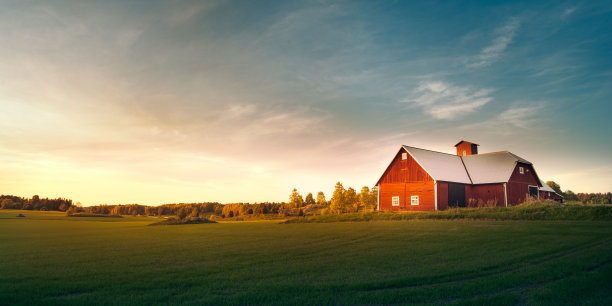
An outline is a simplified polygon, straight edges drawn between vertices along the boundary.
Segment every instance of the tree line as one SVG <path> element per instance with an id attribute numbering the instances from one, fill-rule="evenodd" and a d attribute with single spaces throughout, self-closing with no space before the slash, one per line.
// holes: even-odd
<path id="1" fill-rule="evenodd" d="M 73 204 L 72 200 L 61 198 L 54 199 L 44 198 L 35 195 L 31 198 L 26 198 L 9 195 L 0 195 L 0 208 L 7 209 L 64 211 L 68 214 L 83 213 L 87 214 L 106 215 L 176 216 L 182 219 L 190 217 L 221 218 L 252 217 L 268 215 L 287 216 L 300 216 L 311 213 L 322 214 L 335 214 L 368 211 L 376 210 L 378 194 L 377 187 L 370 188 L 366 186 L 362 187 L 359 193 L 352 187 L 345 188 L 341 182 L 337 182 L 331 197 L 328 201 L 322 191 L 318 192 L 316 198 L 310 191 L 304 198 L 295 187 L 290 194 L 287 202 L 239 203 L 222 204 L 217 202 L 187 203 L 175 203 L 156 206 L 149 206 L 137 204 L 128 204 L 108 205 L 104 204 L 86 207 L 81 207 L 80 203 Z M 563 196 L 565 201 L 579 201 L 586 204 L 612 204 L 612 193 L 575 193 L 570 190 L 562 191 L 560 185 L 552 181 L 547 181 L 548 185 L 559 194 Z"/>
<path id="2" fill-rule="evenodd" d="M 75 205 L 73 205 L 72 200 L 68 199 L 60 198 L 53 199 L 45 198 L 41 198 L 37 195 L 34 195 L 31 199 L 16 196 L 8 195 L 0 195 L 0 208 L 5 209 L 35 210 L 46 211 L 66 211 Z"/>
<path id="3" fill-rule="evenodd" d="M 602 193 L 575 193 L 569 189 L 563 192 L 560 185 L 553 181 L 547 181 L 546 184 L 550 186 L 556 193 L 564 197 L 564 201 L 579 201 L 585 204 L 612 204 L 612 192 Z"/>
<path id="4" fill-rule="evenodd" d="M 37 194 L 30 199 L 7 195 L 0 196 L 0 208 L 7 209 L 40 210 L 46 210 L 65 211 L 68 215 L 79 214 L 106 215 L 159 216 L 176 216 L 182 219 L 190 217 L 221 218 L 231 218 L 269 215 L 290 216 L 299 216 L 316 211 L 318 214 L 343 213 L 375 210 L 377 202 L 377 189 L 364 186 L 359 193 L 352 187 L 346 188 L 339 181 L 335 186 L 331 199 L 327 200 L 325 195 L 322 191 L 318 192 L 316 198 L 310 191 L 304 198 L 295 187 L 289 196 L 288 202 L 238 203 L 223 204 L 216 202 L 165 204 L 157 206 L 151 206 L 136 204 L 123 204 L 111 205 L 103 204 L 85 207 L 81 207 L 80 203 L 73 205 L 72 200 L 60 198 L 56 199 L 40 198 Z"/>
<path id="5" fill-rule="evenodd" d="M 318 192 L 316 202 L 314 199 L 312 193 L 308 193 L 305 199 L 301 197 L 303 196 L 294 188 L 289 198 L 289 202 L 292 208 L 298 208 L 316 205 L 324 209 L 320 212 L 323 214 L 328 213 L 346 213 L 362 211 L 374 211 L 377 205 L 378 193 L 377 187 L 370 188 L 366 186 L 362 187 L 361 191 L 358 194 L 355 189 L 351 187 L 346 189 L 341 182 L 337 182 L 335 186 L 331 199 L 327 202 L 323 192 Z"/>

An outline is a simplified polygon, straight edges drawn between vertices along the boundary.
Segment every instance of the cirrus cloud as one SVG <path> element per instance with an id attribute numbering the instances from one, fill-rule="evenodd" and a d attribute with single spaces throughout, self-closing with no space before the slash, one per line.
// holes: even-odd
<path id="1" fill-rule="evenodd" d="M 470 87 L 464 87 L 438 81 L 431 82 L 422 82 L 413 92 L 414 97 L 404 99 L 400 102 L 410 103 L 423 108 L 424 112 L 432 116 L 437 119 L 444 119 L 448 120 L 468 113 L 473 112 L 494 99 L 490 95 L 495 89 L 474 89 Z"/>

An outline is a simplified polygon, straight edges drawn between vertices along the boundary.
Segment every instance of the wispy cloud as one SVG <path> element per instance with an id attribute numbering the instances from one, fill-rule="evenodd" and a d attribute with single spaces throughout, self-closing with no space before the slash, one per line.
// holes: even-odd
<path id="1" fill-rule="evenodd" d="M 561 16 L 561 18 L 565 18 L 571 15 L 576 11 L 578 7 L 572 7 L 565 9 Z"/>
<path id="2" fill-rule="evenodd" d="M 185 1 L 176 3 L 170 12 L 168 20 L 173 24 L 179 24 L 187 22 L 195 18 L 200 15 L 207 10 L 215 6 L 217 1 L 207 1 L 203 2 L 197 1 Z"/>
<path id="3" fill-rule="evenodd" d="M 475 111 L 494 99 L 489 96 L 495 89 L 474 89 L 470 87 L 463 87 L 437 81 L 431 82 L 423 82 L 413 91 L 415 98 L 406 98 L 400 102 L 412 103 L 423 108 L 424 112 L 438 119 L 451 119 Z"/>
<path id="4" fill-rule="evenodd" d="M 534 106 L 528 106 L 526 107 L 518 107 L 510 108 L 506 110 L 499 114 L 496 118 L 496 122 L 503 124 L 515 126 L 515 127 L 526 128 L 535 120 L 534 115 L 540 107 Z"/>
<path id="5" fill-rule="evenodd" d="M 516 103 L 496 115 L 494 115 L 483 121 L 471 123 L 469 123 L 453 129 L 460 129 L 464 131 L 471 131 L 482 135 L 492 131 L 495 136 L 504 135 L 515 135 L 521 131 L 525 131 L 531 129 L 535 129 L 540 118 L 540 111 L 542 107 L 542 102 L 536 103 L 532 102 L 528 104 L 523 102 L 521 103 Z"/>
<path id="6" fill-rule="evenodd" d="M 479 54 L 472 58 L 468 64 L 469 67 L 481 67 L 488 66 L 499 59 L 508 46 L 512 41 L 520 25 L 520 22 L 518 18 L 512 18 L 503 26 L 495 30 L 496 37 L 490 45 L 481 50 Z"/>

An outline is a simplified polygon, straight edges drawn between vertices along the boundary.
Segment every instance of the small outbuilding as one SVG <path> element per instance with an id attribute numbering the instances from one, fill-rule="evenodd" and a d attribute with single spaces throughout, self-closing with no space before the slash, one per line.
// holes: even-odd
<path id="1" fill-rule="evenodd" d="M 549 199 L 554 200 L 558 202 L 563 203 L 563 196 L 555 192 L 555 190 L 553 189 L 543 181 L 541 181 L 541 183 L 542 187 L 540 187 L 539 194 L 539 198 L 542 199 Z"/>

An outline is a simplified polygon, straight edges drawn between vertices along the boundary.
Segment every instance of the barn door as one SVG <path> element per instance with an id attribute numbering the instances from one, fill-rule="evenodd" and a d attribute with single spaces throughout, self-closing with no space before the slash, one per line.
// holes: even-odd
<path id="1" fill-rule="evenodd" d="M 448 185 L 448 203 L 449 207 L 466 207 L 465 198 L 465 185 L 462 184 L 450 183 Z"/>
<path id="2" fill-rule="evenodd" d="M 538 186 L 529 186 L 529 196 L 534 198 L 538 199 Z"/>

